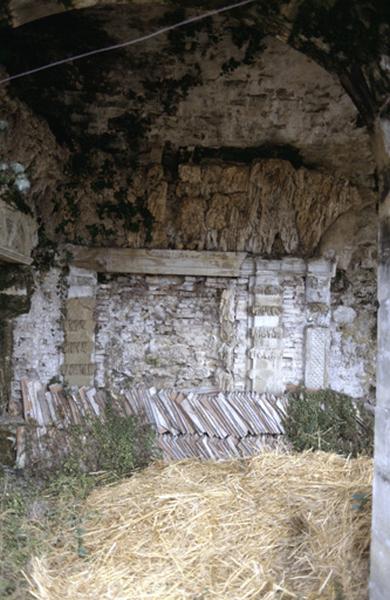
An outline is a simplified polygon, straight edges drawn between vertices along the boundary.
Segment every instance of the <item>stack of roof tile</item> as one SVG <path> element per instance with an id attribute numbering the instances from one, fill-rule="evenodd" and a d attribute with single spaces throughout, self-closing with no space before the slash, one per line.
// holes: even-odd
<path id="1" fill-rule="evenodd" d="M 160 449 L 165 459 L 177 459 L 192 457 L 219 459 L 235 456 L 246 456 L 257 453 L 264 447 L 274 447 L 281 444 L 284 431 L 282 423 L 286 408 L 286 398 L 265 393 L 202 391 L 180 391 L 173 389 L 158 389 L 138 386 L 127 390 L 121 396 L 109 395 L 103 391 L 84 387 L 66 390 L 60 385 L 51 385 L 47 391 L 39 381 L 25 379 L 21 380 L 25 422 L 35 425 L 33 454 L 37 457 L 44 451 L 45 441 L 52 436 L 52 429 L 62 430 L 66 439 L 66 430 L 73 425 L 82 425 L 87 416 L 104 418 L 104 410 L 109 396 L 119 414 L 136 415 L 155 429 Z M 17 453 L 25 452 L 24 436 L 19 431 Z M 63 444 L 65 449 L 67 445 L 65 438 Z"/>

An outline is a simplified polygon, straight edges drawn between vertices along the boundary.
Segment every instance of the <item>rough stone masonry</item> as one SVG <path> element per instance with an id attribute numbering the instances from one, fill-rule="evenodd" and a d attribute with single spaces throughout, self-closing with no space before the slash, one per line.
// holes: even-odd
<path id="1" fill-rule="evenodd" d="M 201 26 L 154 40 L 147 46 L 69 65 L 66 69 L 15 82 L 9 96 L 2 90 L 0 123 L 2 175 L 0 192 L 3 247 L 27 265 L 10 267 L 20 279 L 7 275 L 1 282 L 0 328 L 7 350 L 2 355 L 0 369 L 4 389 L 2 410 L 18 410 L 20 377 L 27 375 L 78 383 L 93 382 L 117 389 L 143 380 L 163 386 L 281 390 L 297 383 L 334 389 L 367 399 L 375 396 L 377 223 L 376 202 L 380 201 L 380 289 L 377 434 L 372 573 L 372 598 L 385 600 L 389 569 L 388 466 L 388 255 L 388 131 L 389 53 L 386 2 L 292 2 L 258 3 L 260 12 L 220 17 Z M 12 0 L 0 12 L 1 23 L 16 25 L 37 19 L 20 29 L 2 29 L 8 71 L 16 72 L 45 62 L 49 47 L 52 60 L 126 39 L 172 22 L 174 6 L 155 3 L 86 7 L 98 2 L 73 2 L 87 8 L 39 21 L 39 17 L 71 8 L 71 3 L 21 2 Z M 246 253 L 242 268 L 230 275 L 193 272 L 133 272 L 130 259 L 119 272 L 102 260 L 103 267 L 75 267 L 67 252 L 67 243 L 110 252 L 109 248 L 198 252 L 203 260 L 204 252 Z M 11 172 L 10 165 L 21 165 L 26 175 Z M 39 224 L 39 244 L 34 232 L 32 218 Z"/>

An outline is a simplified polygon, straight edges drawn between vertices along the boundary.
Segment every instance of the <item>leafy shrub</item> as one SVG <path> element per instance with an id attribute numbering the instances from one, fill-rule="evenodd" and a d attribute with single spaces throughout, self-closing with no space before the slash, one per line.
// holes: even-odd
<path id="1" fill-rule="evenodd" d="M 303 389 L 290 395 L 286 418 L 284 420 L 284 427 L 287 435 L 295 450 L 300 451 L 308 449 L 328 451 L 348 456 L 362 454 L 372 455 L 373 445 L 374 415 L 360 403 L 354 402 L 351 397 L 330 390 L 310 391 Z"/>
<path id="2" fill-rule="evenodd" d="M 90 418 L 81 426 L 74 426 L 69 434 L 70 444 L 70 450 L 63 466 L 65 471 L 70 474 L 75 474 L 90 471 L 106 471 L 117 477 L 126 477 L 133 471 L 147 466 L 156 455 L 155 435 L 150 426 L 146 425 L 136 416 L 123 416 L 117 413 L 112 405 L 108 404 L 105 411 L 104 418 Z"/>

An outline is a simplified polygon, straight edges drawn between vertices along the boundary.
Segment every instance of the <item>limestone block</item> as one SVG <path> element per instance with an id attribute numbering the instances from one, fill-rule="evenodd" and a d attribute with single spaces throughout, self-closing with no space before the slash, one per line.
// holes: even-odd
<path id="1" fill-rule="evenodd" d="M 330 279 L 322 277 L 316 277 L 312 275 L 308 275 L 306 283 L 306 300 L 308 303 L 323 304 L 330 305 Z"/>
<path id="2" fill-rule="evenodd" d="M 87 269 L 75 267 L 76 266 L 70 266 L 69 270 L 68 281 L 69 286 L 77 286 L 82 285 L 95 286 L 97 283 L 97 276 L 96 272 Z"/>
<path id="3" fill-rule="evenodd" d="M 82 338 L 87 337 L 94 332 L 95 328 L 95 321 L 91 319 L 88 320 L 84 319 L 66 319 L 64 323 L 64 328 L 66 335 L 66 339 L 68 339 L 68 333 L 79 333 Z M 77 341 L 75 338 L 73 341 Z"/>
<path id="4" fill-rule="evenodd" d="M 279 316 L 277 315 L 256 315 L 254 319 L 254 325 L 256 328 L 259 327 L 274 328 L 278 326 L 279 324 Z"/>
<path id="5" fill-rule="evenodd" d="M 282 305 L 282 300 L 281 295 L 255 293 L 254 298 L 254 302 L 255 306 L 273 306 L 277 307 Z"/>
<path id="6" fill-rule="evenodd" d="M 70 376 L 78 376 L 89 377 L 89 383 L 91 380 L 91 376 L 93 376 L 95 371 L 95 365 L 91 363 L 80 364 L 66 363 L 63 368 L 64 374 L 67 378 Z"/>
<path id="7" fill-rule="evenodd" d="M 92 360 L 91 352 L 79 352 L 77 353 L 64 351 L 64 365 L 77 365 L 82 366 L 91 364 Z"/>
<path id="8" fill-rule="evenodd" d="M 307 269 L 306 261 L 302 259 L 295 258 L 291 257 L 286 257 L 281 260 L 280 270 L 284 273 L 288 273 L 305 274 Z"/>
<path id="9" fill-rule="evenodd" d="M 94 317 L 94 312 L 96 305 L 96 299 L 97 273 L 88 269 L 71 266 L 68 278 L 69 287 L 68 292 L 68 298 L 65 303 L 66 315 L 64 324 L 65 340 L 64 351 L 63 372 L 67 382 L 72 385 L 92 385 L 93 377 L 95 370 L 94 360 L 95 350 L 95 333 L 96 325 Z"/>
<path id="10" fill-rule="evenodd" d="M 272 352 L 271 352 L 266 355 L 255 357 L 254 362 L 252 375 L 253 385 L 253 391 L 260 392 L 267 392 L 278 393 L 283 391 L 284 386 L 280 376 L 282 367 L 282 356 Z"/>
<path id="11" fill-rule="evenodd" d="M 97 273 L 91 270 L 70 266 L 68 278 L 68 283 L 69 287 L 68 292 L 68 299 L 79 298 L 93 298 L 96 292 L 97 278 Z"/>
<path id="12" fill-rule="evenodd" d="M 375 410 L 375 454 L 376 468 L 390 483 L 390 407 L 388 408 L 381 406 L 377 406 Z M 389 534 L 389 540 L 390 538 L 390 532 Z"/>
<path id="13" fill-rule="evenodd" d="M 83 340 L 69 341 L 70 332 L 67 336 L 67 340 L 64 344 L 64 351 L 68 356 L 82 353 L 85 354 L 91 354 L 94 350 L 94 345 L 92 340 L 87 341 Z"/>
<path id="14" fill-rule="evenodd" d="M 260 274 L 259 276 L 263 278 L 264 276 L 263 272 L 266 273 L 270 271 L 275 272 L 275 274 L 269 276 L 276 281 L 279 281 L 278 276 L 276 273 L 281 270 L 282 261 L 278 260 L 274 260 L 272 259 L 268 260 L 260 258 L 256 258 L 256 273 Z"/>
<path id="15" fill-rule="evenodd" d="M 87 387 L 91 386 L 92 376 L 93 375 L 74 375 L 66 374 L 66 381 L 68 385 L 73 386 L 81 387 L 83 386 Z"/>
<path id="16" fill-rule="evenodd" d="M 335 263 L 323 258 L 318 259 L 312 259 L 307 262 L 307 271 L 309 275 L 313 275 L 319 277 L 333 277 L 335 274 Z"/>
<path id="17" fill-rule="evenodd" d="M 25 214 L 7 204 L 2 200 L 0 200 L 0 260 L 30 265 L 32 262 L 31 253 L 37 242 L 37 224 L 35 220 L 32 216 Z"/>
<path id="18" fill-rule="evenodd" d="M 283 327 L 275 327 L 271 328 L 267 327 L 255 327 L 253 334 L 253 342 L 256 344 L 264 343 L 264 339 L 271 338 L 281 339 L 283 336 Z"/>
<path id="19" fill-rule="evenodd" d="M 344 306 L 338 306 L 333 313 L 333 320 L 339 325 L 344 325 L 351 324 L 355 319 L 357 315 L 356 311 L 352 307 Z"/>
<path id="20" fill-rule="evenodd" d="M 67 319 L 91 320 L 93 313 L 94 308 L 96 303 L 94 298 L 89 297 L 87 298 L 81 297 L 83 298 L 71 298 L 66 301 L 66 307 Z"/>
<path id="21" fill-rule="evenodd" d="M 66 336 L 66 344 L 70 344 L 77 343 L 75 344 L 85 343 L 89 343 L 93 342 L 95 334 L 95 322 L 91 321 L 87 329 L 83 328 L 79 326 L 74 329 L 69 327 L 69 322 L 65 321 L 64 325 L 64 329 Z M 82 320 L 82 326 L 84 323 Z"/>

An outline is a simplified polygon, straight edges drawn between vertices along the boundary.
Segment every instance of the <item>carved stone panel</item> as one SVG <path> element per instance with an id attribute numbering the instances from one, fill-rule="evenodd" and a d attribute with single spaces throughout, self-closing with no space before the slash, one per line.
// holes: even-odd
<path id="1" fill-rule="evenodd" d="M 326 387 L 327 383 L 327 366 L 328 358 L 329 336 L 329 329 L 324 327 L 308 327 L 306 330 L 306 336 L 305 377 L 305 387 L 312 389 L 321 389 Z"/>
<path id="2" fill-rule="evenodd" d="M 11 262 L 30 265 L 32 261 L 31 254 L 32 250 L 37 242 L 37 225 L 35 219 L 31 216 L 23 213 L 5 203 L 4 201 L 0 200 L 0 261 Z"/>
<path id="3" fill-rule="evenodd" d="M 255 274 L 252 278 L 252 317 L 251 348 L 249 352 L 252 363 L 251 370 L 252 390 L 258 392 L 269 392 L 276 393 L 283 392 L 288 384 L 298 384 L 303 382 L 303 344 L 305 320 L 305 311 L 304 280 L 306 272 L 306 264 L 301 259 L 287 259 L 281 260 L 269 260 L 255 259 Z"/>
<path id="4" fill-rule="evenodd" d="M 316 389 L 325 388 L 328 384 L 328 369 L 330 334 L 330 320 L 331 316 L 330 303 L 330 285 L 333 272 L 333 265 L 327 260 L 313 260 L 308 262 L 308 269 L 306 281 L 306 313 L 307 327 L 305 337 L 305 376 L 304 383 L 307 388 Z"/>

